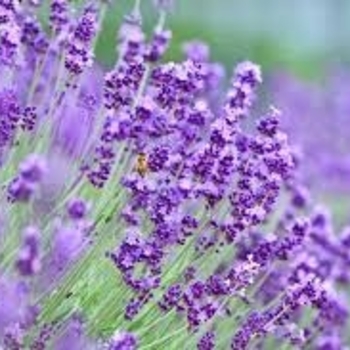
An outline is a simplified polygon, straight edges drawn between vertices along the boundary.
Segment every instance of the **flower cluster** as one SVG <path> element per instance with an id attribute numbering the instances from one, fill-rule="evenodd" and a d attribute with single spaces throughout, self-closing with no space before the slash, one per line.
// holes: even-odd
<path id="1" fill-rule="evenodd" d="M 163 62 L 172 33 L 164 25 L 172 1 L 155 1 L 159 19 L 149 39 L 143 31 L 139 0 L 124 19 L 118 35 L 118 61 L 107 73 L 94 61 L 94 51 L 109 2 L 101 1 L 80 6 L 64 0 L 50 0 L 49 31 L 44 31 L 35 16 L 41 5 L 41 1 L 30 1 L 20 4 L 13 0 L 0 0 L 0 181 L 2 192 L 0 200 L 0 348 L 11 350 L 68 349 L 134 350 L 139 349 L 268 349 L 272 347 L 287 349 L 345 349 L 348 342 L 348 299 L 340 291 L 350 287 L 350 230 L 347 226 L 337 235 L 329 213 L 315 202 L 300 178 L 297 157 L 280 125 L 281 112 L 272 106 L 261 116 L 253 119 L 251 112 L 262 77 L 259 66 L 249 61 L 241 62 L 234 68 L 225 93 L 225 71 L 219 63 L 211 61 L 209 47 L 197 40 L 184 44 L 184 59 L 180 62 Z"/>

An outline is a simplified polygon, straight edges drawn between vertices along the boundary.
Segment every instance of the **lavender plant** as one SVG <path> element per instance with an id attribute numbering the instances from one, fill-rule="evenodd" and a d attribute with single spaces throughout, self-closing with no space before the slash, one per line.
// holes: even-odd
<path id="1" fill-rule="evenodd" d="M 257 120 L 255 130 L 245 129 L 243 121 L 248 117 L 261 76 L 260 67 L 250 62 L 240 63 L 234 70 L 227 92 L 222 94 L 223 71 L 219 63 L 211 62 L 208 47 L 199 42 L 187 43 L 184 62 L 161 62 L 172 34 L 165 26 L 169 1 L 156 1 L 160 18 L 149 41 L 143 33 L 139 0 L 122 24 L 118 36 L 118 59 L 112 71 L 104 72 L 94 61 L 94 48 L 108 3 L 103 1 L 84 5 L 76 11 L 67 0 L 50 1 L 49 32 L 43 31 L 35 15 L 40 1 L 30 1 L 20 4 L 13 0 L 0 0 L 0 165 L 1 197 L 0 230 L 0 344 L 3 349 L 99 349 L 122 350 L 147 349 L 303 349 L 346 349 L 348 318 L 347 300 L 339 294 L 348 284 L 350 230 L 346 227 L 340 235 L 333 234 L 331 219 L 323 209 L 315 207 L 299 180 L 294 154 L 279 126 L 279 112 L 273 107 Z"/>

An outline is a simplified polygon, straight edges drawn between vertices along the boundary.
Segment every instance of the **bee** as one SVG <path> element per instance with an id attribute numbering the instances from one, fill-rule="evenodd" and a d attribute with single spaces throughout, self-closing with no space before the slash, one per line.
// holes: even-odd
<path id="1" fill-rule="evenodd" d="M 136 163 L 135 167 L 135 171 L 141 176 L 144 177 L 149 170 L 147 158 L 146 154 L 142 152 L 138 154 Z"/>

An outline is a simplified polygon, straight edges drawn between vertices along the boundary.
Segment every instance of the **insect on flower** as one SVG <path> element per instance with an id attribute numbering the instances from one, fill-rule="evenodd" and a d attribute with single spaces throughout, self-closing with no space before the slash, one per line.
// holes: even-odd
<path id="1" fill-rule="evenodd" d="M 149 170 L 147 156 L 145 153 L 142 152 L 138 154 L 135 167 L 135 170 L 140 176 L 144 177 Z"/>

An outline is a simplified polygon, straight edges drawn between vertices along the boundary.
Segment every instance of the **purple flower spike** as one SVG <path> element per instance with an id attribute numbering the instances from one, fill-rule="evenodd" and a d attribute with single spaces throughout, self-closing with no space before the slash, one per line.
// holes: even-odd
<path id="1" fill-rule="evenodd" d="M 67 40 L 67 44 L 65 62 L 65 67 L 73 76 L 81 74 L 85 68 L 91 67 L 93 63 L 93 57 L 92 44 L 98 29 L 97 20 L 97 10 L 93 7 L 89 6 L 84 9 L 84 12 L 73 30 L 73 32 Z"/>
<path id="2" fill-rule="evenodd" d="M 109 343 L 108 348 L 108 350 L 135 350 L 137 349 L 138 341 L 135 335 L 131 333 L 127 332 L 121 332 L 117 331 L 113 336 Z"/>
<path id="3" fill-rule="evenodd" d="M 130 14 L 125 16 L 116 37 L 117 60 L 108 72 L 93 59 L 98 38 L 108 39 L 99 27 L 114 7 L 110 0 L 90 1 L 50 0 L 48 4 L 37 0 L 0 0 L 0 185 L 3 192 L 0 198 L 0 349 L 117 350 L 195 348 L 199 350 L 229 349 L 237 350 L 270 348 L 345 349 L 349 342 L 350 228 L 332 219 L 330 208 L 320 209 L 314 198 L 314 183 L 325 181 L 318 172 L 312 177 L 304 173 L 304 163 L 327 170 L 327 177 L 350 174 L 350 161 L 347 138 L 337 141 L 337 125 L 348 139 L 349 94 L 340 79 L 325 95 L 292 88 L 292 111 L 272 107 L 259 116 L 251 116 L 265 101 L 254 108 L 255 98 L 262 79 L 260 66 L 248 61 L 239 63 L 228 78 L 221 64 L 212 60 L 210 47 L 197 39 L 184 44 L 182 61 L 166 62 L 166 52 L 172 36 L 165 20 L 173 1 L 155 0 L 158 19 L 153 29 L 144 31 L 142 13 L 146 4 L 136 0 Z M 313 138 L 310 143 L 289 145 L 289 135 L 297 143 L 292 131 L 286 134 L 283 127 L 308 118 L 306 114 L 312 111 L 329 116 L 325 132 L 321 132 L 325 119 L 319 119 L 300 129 Z M 344 155 L 344 161 L 332 157 L 339 151 Z M 37 18 L 44 14 L 49 6 L 49 18 Z M 44 31 L 40 23 L 46 23 L 49 30 Z"/>
<path id="4" fill-rule="evenodd" d="M 203 42 L 197 41 L 191 41 L 193 42 L 188 42 L 183 46 L 183 50 L 185 54 L 186 58 L 187 58 L 194 61 L 201 62 L 206 62 L 209 60 L 210 50 L 207 44 Z"/>
<path id="5" fill-rule="evenodd" d="M 34 154 L 33 154 L 29 156 L 20 164 L 19 168 L 19 172 L 22 179 L 31 183 L 38 183 L 42 181 L 44 176 L 47 172 L 47 165 L 46 160 L 42 157 L 38 155 Z"/>
<path id="6" fill-rule="evenodd" d="M 14 90 L 10 89 L 0 90 L 0 168 L 1 166 L 3 154 L 6 148 L 12 145 L 14 138 L 20 119 L 20 106 L 18 98 Z"/>
<path id="7" fill-rule="evenodd" d="M 40 232 L 34 227 L 29 227 L 24 231 L 23 238 L 23 242 L 22 247 L 19 253 L 16 264 L 17 268 L 21 275 L 26 276 L 30 276 L 36 274 L 40 271 L 41 267 L 41 263 L 39 253 Z"/>
<path id="8" fill-rule="evenodd" d="M 1 297 L 0 302 L 0 338 L 2 335 L 6 328 L 15 324 L 22 321 L 25 313 L 25 295 L 18 284 L 16 282 L 6 279 L 4 276 L 0 275 L 0 293 Z"/>
<path id="9" fill-rule="evenodd" d="M 69 4 L 67 0 L 52 0 L 50 6 L 50 24 L 53 31 L 53 32 L 58 33 L 62 31 L 66 27 L 69 22 Z"/>
<path id="10" fill-rule="evenodd" d="M 84 326 L 79 318 L 75 317 L 69 321 L 68 325 L 64 333 L 60 338 L 56 340 L 55 345 L 55 350 L 68 350 L 66 349 L 83 350 L 88 347 L 88 341 L 84 334 Z"/>
<path id="11" fill-rule="evenodd" d="M 77 227 L 64 226 L 56 229 L 55 237 L 54 237 L 52 249 L 52 261 L 55 269 L 56 266 L 60 270 L 64 269 L 67 265 L 75 259 L 81 252 L 84 246 L 85 238 L 85 234 L 81 228 Z"/>
<path id="12" fill-rule="evenodd" d="M 214 350 L 215 348 L 215 333 L 213 332 L 208 332 L 204 334 L 200 340 L 197 345 L 197 349 L 200 350 Z"/>
<path id="13" fill-rule="evenodd" d="M 34 17 L 27 15 L 23 20 L 22 26 L 21 41 L 24 44 L 29 48 L 27 49 L 33 50 L 33 53 L 39 55 L 45 53 L 49 45 L 49 43 L 45 33 L 42 29 L 40 24 Z"/>
<path id="14" fill-rule="evenodd" d="M 67 208 L 68 213 L 71 219 L 76 220 L 82 219 L 86 217 L 88 210 L 88 206 L 86 202 L 84 200 L 80 199 L 73 199 L 68 203 Z"/>
<path id="15" fill-rule="evenodd" d="M 0 66 L 2 65 L 10 67 L 16 67 L 22 63 L 22 59 L 20 49 L 20 41 L 21 37 L 20 28 L 16 20 L 18 13 L 17 1 L 0 1 L 0 20 L 1 18 L 0 27 Z"/>
<path id="16" fill-rule="evenodd" d="M 171 31 L 167 30 L 157 30 L 153 35 L 153 36 L 152 40 L 145 55 L 146 59 L 151 62 L 155 62 L 159 60 L 164 54 L 168 46 L 171 39 L 172 35 Z"/>
<path id="17" fill-rule="evenodd" d="M 35 192 L 37 188 L 37 186 L 35 183 L 29 182 L 19 177 L 20 178 L 15 178 L 10 184 L 8 188 L 8 197 L 10 201 L 27 202 L 31 199 Z"/>

